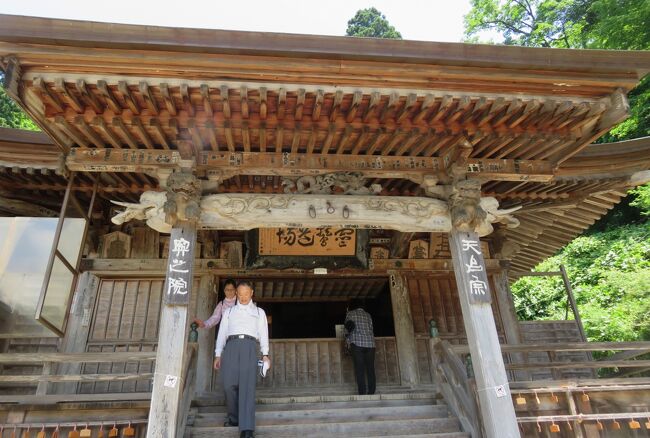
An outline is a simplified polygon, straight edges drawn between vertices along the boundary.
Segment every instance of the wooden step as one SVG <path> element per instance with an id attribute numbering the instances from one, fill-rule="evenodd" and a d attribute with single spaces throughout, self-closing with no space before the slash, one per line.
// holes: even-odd
<path id="1" fill-rule="evenodd" d="M 314 409 L 340 409 L 370 407 L 414 406 L 442 404 L 441 401 L 432 397 L 427 398 L 409 399 L 394 399 L 345 401 L 329 402 L 301 403 L 288 403 L 258 404 L 256 408 L 257 412 L 266 411 L 292 411 Z M 207 405 L 195 407 L 197 413 L 201 414 L 220 413 L 225 413 L 226 409 L 225 405 Z"/>
<path id="2" fill-rule="evenodd" d="M 439 398 L 441 397 L 434 392 L 428 391 L 414 391 L 410 392 L 381 393 L 372 395 L 342 394 L 321 394 L 299 395 L 284 395 L 284 394 L 269 396 L 257 395 L 256 400 L 256 405 L 273 404 L 298 403 L 340 402 L 347 401 L 397 400 L 405 400 Z M 218 396 L 212 397 L 204 397 L 198 398 L 193 401 L 193 406 L 206 406 L 221 405 L 225 404 L 222 395 Z"/>
<path id="3" fill-rule="evenodd" d="M 304 437 L 317 438 L 336 437 L 405 436 L 421 435 L 441 438 L 454 437 L 467 437 L 467 434 L 453 435 L 448 434 L 461 432 L 458 420 L 454 418 L 433 418 L 431 419 L 416 419 L 352 422 L 305 424 L 262 425 L 257 427 L 255 433 L 256 437 Z M 192 438 L 239 437 L 238 428 L 210 427 L 192 427 L 188 435 Z"/>
<path id="4" fill-rule="evenodd" d="M 339 409 L 333 408 L 315 409 L 292 411 L 285 410 L 275 411 L 256 411 L 256 422 L 258 426 L 289 424 L 293 425 L 300 424 L 315 424 L 382 421 L 391 420 L 444 418 L 448 417 L 448 410 L 446 406 L 428 405 L 420 406 L 401 406 L 383 407 L 375 406 Z M 219 426 L 223 424 L 224 414 L 200 414 L 194 417 L 193 427 Z"/>

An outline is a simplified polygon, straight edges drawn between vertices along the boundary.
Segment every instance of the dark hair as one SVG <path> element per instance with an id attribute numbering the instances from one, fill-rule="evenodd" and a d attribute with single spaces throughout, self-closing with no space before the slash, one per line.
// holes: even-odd
<path id="1" fill-rule="evenodd" d="M 363 308 L 365 304 L 364 300 L 359 298 L 354 298 L 350 300 L 349 305 L 349 309 L 353 310 L 359 308 Z"/>
<path id="2" fill-rule="evenodd" d="M 223 284 L 224 290 L 226 286 L 230 284 L 231 285 L 234 287 L 237 287 L 237 285 L 234 279 L 229 278 L 224 281 L 224 286 Z"/>
<path id="3" fill-rule="evenodd" d="M 241 280 L 237 283 L 237 287 L 241 286 L 245 286 L 251 288 L 249 289 L 254 290 L 253 283 L 247 280 Z"/>

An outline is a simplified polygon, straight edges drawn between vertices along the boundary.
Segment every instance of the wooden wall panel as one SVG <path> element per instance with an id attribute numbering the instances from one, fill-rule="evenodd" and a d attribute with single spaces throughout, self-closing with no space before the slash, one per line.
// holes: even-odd
<path id="1" fill-rule="evenodd" d="M 436 322 L 441 338 L 446 339 L 453 343 L 466 343 L 466 337 L 464 328 L 461 308 L 454 277 L 450 276 L 430 276 L 412 274 L 406 276 L 413 318 L 414 330 L 416 334 L 429 335 L 429 321 L 433 318 Z M 500 338 L 503 337 L 502 323 L 498 310 L 498 304 L 495 297 L 492 276 L 490 278 L 493 300 L 492 309 Z"/>
<path id="2" fill-rule="evenodd" d="M 337 339 L 322 338 L 324 339 L 270 339 L 270 353 L 273 360 L 273 366 L 269 375 L 265 379 L 258 378 L 258 388 L 279 389 L 286 388 L 328 386 L 347 387 L 352 390 L 356 387 L 352 361 L 351 357 L 344 354 L 342 350 L 342 341 Z M 397 353 L 394 337 L 376 338 L 376 351 L 375 366 L 378 384 L 399 384 L 399 375 Z M 213 391 L 220 391 L 220 378 L 216 371 L 213 380 Z"/>
<path id="3" fill-rule="evenodd" d="M 164 280 L 160 278 L 103 279 L 100 285 L 86 350 L 90 352 L 145 351 L 155 351 L 158 341 L 158 332 Z M 143 392 L 151 391 L 151 382 L 147 380 L 138 381 L 82 383 L 78 385 L 78 391 L 82 393 Z M 153 362 L 133 362 L 123 363 L 113 362 L 98 364 L 87 364 L 83 366 L 82 373 L 105 373 L 110 374 L 133 373 L 153 373 Z M 190 312 L 193 316 L 198 293 L 193 293 L 190 305 Z M 195 279 L 194 290 L 198 290 L 199 280 Z"/>

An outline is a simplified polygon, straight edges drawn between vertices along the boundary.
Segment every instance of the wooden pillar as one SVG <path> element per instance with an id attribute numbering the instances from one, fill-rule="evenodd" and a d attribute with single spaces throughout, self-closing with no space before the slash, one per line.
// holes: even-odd
<path id="1" fill-rule="evenodd" d="M 60 351 L 64 353 L 81 353 L 86 351 L 87 344 L 94 306 L 100 283 L 100 279 L 87 271 L 79 275 L 75 292 L 74 294 L 65 334 Z M 52 374 L 68 375 L 81 374 L 82 370 L 82 364 L 78 362 L 72 362 L 59 364 L 57 371 Z M 76 393 L 78 382 L 68 382 L 66 383 L 53 384 L 53 392 L 59 394 L 67 394 Z"/>
<path id="2" fill-rule="evenodd" d="M 389 282 L 394 322 L 395 336 L 400 372 L 401 385 L 413 386 L 418 383 L 418 373 L 416 343 L 408 289 L 405 278 L 399 273 L 394 271 L 389 271 L 390 280 Z"/>
<path id="3" fill-rule="evenodd" d="M 450 235 L 450 246 L 463 317 L 476 380 L 482 420 L 487 437 L 504 438 L 520 436 L 510 390 L 491 306 L 491 300 L 484 259 L 482 253 L 478 234 L 474 232 L 461 232 L 454 229 Z"/>
<path id="4" fill-rule="evenodd" d="M 215 346 L 215 328 L 209 329 L 199 329 L 198 342 L 199 347 L 198 351 L 196 384 L 195 388 L 197 395 L 210 392 L 211 388 L 213 370 L 212 366 Z M 208 275 L 201 276 L 198 294 L 196 312 L 196 317 L 202 320 L 209 318 L 213 312 L 216 304 L 216 296 L 213 292 L 214 288 L 218 288 L 218 279 Z"/>
<path id="5" fill-rule="evenodd" d="M 163 303 L 161 311 L 157 351 L 150 410 L 148 419 L 147 438 L 174 438 L 176 434 L 182 391 L 185 384 L 183 366 L 185 362 L 189 323 L 188 310 L 193 283 L 193 271 L 194 251 L 196 244 L 196 222 L 183 221 L 177 222 L 171 232 L 166 279 L 163 291 Z"/>

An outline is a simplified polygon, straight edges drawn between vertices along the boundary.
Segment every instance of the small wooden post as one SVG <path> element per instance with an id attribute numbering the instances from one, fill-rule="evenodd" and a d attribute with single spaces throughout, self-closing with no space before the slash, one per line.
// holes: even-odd
<path id="1" fill-rule="evenodd" d="M 583 325 L 581 319 L 573 293 L 571 285 L 567 274 L 564 265 L 560 265 L 560 270 L 570 305 L 572 309 L 574 316 L 582 341 L 583 342 L 588 342 L 585 334 Z"/>
<path id="2" fill-rule="evenodd" d="M 480 404 L 481 417 L 487 437 L 507 438 L 520 436 L 508 381 L 491 306 L 491 299 L 484 259 L 482 253 L 478 234 L 474 232 L 461 232 L 454 229 L 450 234 L 450 246 L 465 328 L 473 364 Z"/>
<path id="3" fill-rule="evenodd" d="M 405 280 L 400 273 L 393 271 L 389 271 L 390 281 L 389 280 L 391 298 L 394 321 L 395 335 L 400 373 L 401 384 L 411 386 L 416 385 L 418 381 L 417 353 L 411 308 L 409 297 L 408 288 Z"/>
<path id="4" fill-rule="evenodd" d="M 197 373 L 195 389 L 197 394 L 205 393 L 211 391 L 211 386 L 213 371 L 212 365 L 213 361 L 215 341 L 215 328 L 210 329 L 199 329 L 198 344 Z M 213 311 L 216 303 L 216 296 L 213 292 L 214 287 L 219 288 L 218 278 L 207 275 L 201 277 L 197 300 L 196 317 L 202 320 L 209 318 Z"/>
<path id="5" fill-rule="evenodd" d="M 174 438 L 178 425 L 178 418 L 184 382 L 184 369 L 188 332 L 188 306 L 193 284 L 193 265 L 196 242 L 196 223 L 187 221 L 177 222 L 171 232 L 167 271 L 163 295 L 163 303 L 161 312 L 155 370 L 148 423 L 147 438 Z"/>
<path id="6" fill-rule="evenodd" d="M 505 268 L 493 276 L 495 291 L 498 303 L 498 310 L 502 320 L 505 337 L 508 344 L 520 344 L 522 341 L 519 321 L 518 320 L 511 292 L 508 283 L 508 270 Z M 528 380 L 529 376 L 528 372 L 524 370 L 519 370 L 513 372 L 517 380 Z M 521 353 L 516 353 L 512 352 L 509 357 L 515 362 L 524 363 L 525 359 L 525 355 Z"/>

